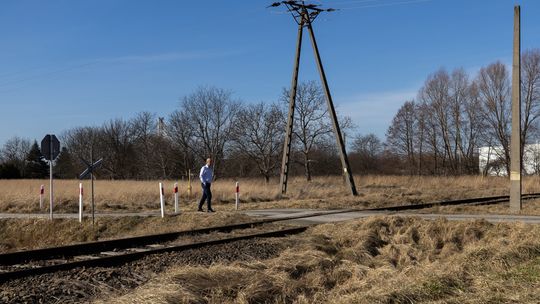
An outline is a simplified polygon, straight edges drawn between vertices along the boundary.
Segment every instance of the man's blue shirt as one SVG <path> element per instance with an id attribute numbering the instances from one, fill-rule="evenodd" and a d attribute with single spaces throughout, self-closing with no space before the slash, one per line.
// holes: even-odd
<path id="1" fill-rule="evenodd" d="M 212 182 L 212 177 L 213 175 L 212 168 L 207 165 L 206 165 L 202 167 L 200 173 L 200 179 L 203 184 L 210 183 Z"/>

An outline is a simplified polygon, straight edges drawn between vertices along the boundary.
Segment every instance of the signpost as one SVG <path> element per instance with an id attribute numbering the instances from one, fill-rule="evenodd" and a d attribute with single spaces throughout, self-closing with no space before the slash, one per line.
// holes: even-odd
<path id="1" fill-rule="evenodd" d="M 96 169 L 100 167 L 103 160 L 102 158 L 98 160 L 95 162 L 93 162 L 93 150 L 91 150 L 91 160 L 92 161 L 88 162 L 81 158 L 81 161 L 88 167 L 79 175 L 79 179 L 83 179 L 87 177 L 89 174 L 91 177 L 91 202 L 92 220 L 92 224 L 94 225 L 95 224 L 94 191 L 94 175 L 93 173 Z"/>
<path id="2" fill-rule="evenodd" d="M 49 161 L 50 169 L 50 219 L 53 220 L 53 205 L 54 207 L 53 200 L 53 163 L 54 159 L 56 159 L 60 152 L 60 142 L 54 134 L 48 134 L 42 139 L 41 144 L 41 152 L 45 159 Z"/>

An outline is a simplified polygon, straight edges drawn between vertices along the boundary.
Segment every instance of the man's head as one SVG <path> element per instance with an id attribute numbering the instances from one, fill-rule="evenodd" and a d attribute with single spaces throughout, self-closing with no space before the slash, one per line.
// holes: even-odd
<path id="1" fill-rule="evenodd" d="M 207 158 L 206 163 L 209 167 L 210 166 L 212 165 L 212 159 L 211 158 Z"/>

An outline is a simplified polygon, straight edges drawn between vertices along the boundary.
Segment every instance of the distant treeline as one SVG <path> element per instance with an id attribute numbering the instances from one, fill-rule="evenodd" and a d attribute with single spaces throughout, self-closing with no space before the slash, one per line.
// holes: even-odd
<path id="1" fill-rule="evenodd" d="M 182 98 L 179 107 L 166 117 L 160 118 L 150 112 L 141 112 L 131 119 L 116 119 L 105 122 L 100 126 L 79 127 L 67 130 L 59 135 L 62 150 L 54 165 L 54 174 L 59 178 L 75 178 L 84 168 L 81 158 L 89 161 L 92 153 L 94 159 L 104 158 L 103 165 L 97 174 L 101 179 L 177 179 L 186 177 L 190 169 L 195 176 L 207 157 L 215 159 L 215 172 L 218 177 L 243 177 L 260 176 L 268 180 L 279 175 L 285 132 L 289 91 L 283 88 L 280 100 L 273 103 L 248 103 L 235 99 L 230 91 L 214 87 L 200 87 L 191 94 Z M 509 71 L 500 61 L 482 68 L 472 80 L 462 68 L 449 73 L 443 69 L 429 75 L 415 100 L 406 101 L 397 112 L 388 129 L 385 143 L 373 134 L 362 135 L 362 130 L 357 130 L 348 116 L 338 116 L 347 143 L 350 163 L 355 174 L 400 174 L 445 175 L 478 174 L 478 148 L 482 146 L 500 146 L 502 153 L 493 156 L 484 173 L 492 166 L 509 167 L 510 124 L 511 120 L 511 89 Z M 337 175 L 342 171 L 322 89 L 316 82 L 300 83 L 297 94 L 292 149 L 291 174 L 304 175 L 309 181 L 312 175 Z M 522 147 L 539 139 L 540 126 L 540 51 L 536 49 L 524 52 L 522 59 L 521 93 L 522 97 Z M 0 150 L 0 178 L 44 178 L 48 176 L 48 167 L 40 153 L 36 142 L 15 137 L 8 140 Z"/>
<path id="2" fill-rule="evenodd" d="M 473 174 L 478 173 L 478 148 L 482 146 L 501 147 L 498 154 L 491 157 L 483 173 L 496 166 L 504 168 L 506 172 L 510 172 L 511 96 L 511 85 L 510 72 L 502 62 L 496 62 L 481 68 L 472 81 L 463 69 L 457 69 L 450 73 L 442 69 L 429 76 L 418 93 L 417 99 L 405 102 L 394 118 L 387 132 L 387 147 L 392 147 L 392 151 L 399 156 L 404 171 L 410 174 L 433 174 L 440 175 Z M 526 143 L 534 143 L 539 140 L 540 94 L 540 50 L 536 49 L 523 52 L 521 63 L 521 155 Z"/>
<path id="3" fill-rule="evenodd" d="M 130 119 L 116 119 L 105 122 L 100 126 L 79 127 L 67 130 L 58 135 L 62 146 L 61 152 L 54 164 L 54 175 L 58 178 L 75 178 L 85 168 L 81 159 L 90 160 L 91 154 L 95 160 L 103 158 L 103 165 L 96 175 L 103 179 L 140 179 L 185 178 L 190 170 L 196 175 L 208 156 L 214 159 L 215 170 L 217 177 L 236 177 L 261 176 L 267 180 L 279 175 L 284 139 L 289 92 L 284 88 L 281 99 L 273 103 L 246 103 L 234 98 L 229 91 L 214 87 L 201 87 L 182 99 L 179 107 L 166 117 L 160 118 L 150 112 L 141 112 Z M 323 93 L 320 86 L 314 82 L 306 82 L 299 85 L 296 104 L 296 113 L 293 144 L 292 174 L 304 174 L 308 180 L 312 175 L 332 175 L 341 172 L 339 159 Z M 28 140 L 15 137 L 8 140 L 0 151 L 0 178 L 44 178 L 48 176 L 48 167 L 40 153 L 37 142 L 32 143 Z M 349 118 L 340 116 L 342 128 L 348 135 L 354 130 Z"/>

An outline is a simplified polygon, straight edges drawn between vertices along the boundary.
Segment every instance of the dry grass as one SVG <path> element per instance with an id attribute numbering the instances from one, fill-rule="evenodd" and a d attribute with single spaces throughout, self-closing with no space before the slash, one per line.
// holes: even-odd
<path id="1" fill-rule="evenodd" d="M 508 194 L 509 183 L 507 179 L 494 177 L 483 178 L 475 176 L 453 177 L 356 176 L 356 180 L 359 196 L 355 197 L 350 196 L 341 177 L 319 177 L 308 183 L 301 178 L 293 178 L 289 184 L 287 196 L 281 196 L 278 181 L 274 180 L 266 185 L 262 179 L 240 180 L 242 209 L 287 207 L 320 208 L 369 207 L 388 205 L 408 204 L 469 197 Z M 157 181 L 96 181 L 95 188 L 96 210 L 101 211 L 159 211 L 159 190 Z M 0 212 L 39 212 L 39 187 L 43 183 L 48 191 L 48 180 L 0 180 Z M 78 180 L 56 180 L 55 185 L 55 212 L 77 212 L 78 204 Z M 221 210 L 233 210 L 235 180 L 218 180 L 213 184 L 214 204 Z M 179 182 L 181 194 L 181 205 L 183 209 L 192 210 L 200 194 L 200 187 L 195 182 L 191 198 L 187 198 L 187 182 Z M 524 179 L 523 192 L 540 192 L 540 180 L 536 177 L 530 177 Z M 165 188 L 168 211 L 172 211 L 173 196 L 172 191 L 174 181 L 165 181 Z M 89 200 L 89 182 L 85 181 L 86 205 Z M 48 192 L 45 197 L 45 210 L 40 210 L 46 213 L 48 206 Z"/>
<path id="2" fill-rule="evenodd" d="M 538 303 L 540 283 L 540 227 L 521 224 L 493 224 L 483 221 L 468 222 L 428 221 L 413 218 L 381 217 L 338 224 L 328 224 L 313 228 L 305 235 L 296 237 L 290 241 L 294 246 L 284 251 L 279 257 L 265 261 L 245 263 L 215 264 L 209 267 L 178 266 L 152 280 L 147 284 L 122 297 L 102 299 L 104 303 L 380 303 Z"/>
<path id="3" fill-rule="evenodd" d="M 454 214 L 498 214 L 503 215 L 509 213 L 509 203 L 504 203 L 500 204 L 480 206 L 448 206 L 431 208 L 419 210 L 418 212 L 423 213 L 431 213 Z M 522 200 L 522 210 L 519 214 L 526 215 L 535 215 L 540 216 L 540 200 L 536 199 L 532 200 Z"/>
<path id="4" fill-rule="evenodd" d="M 58 219 L 51 221 L 44 219 L 6 219 L 0 220 L 0 252 L 5 252 L 65 245 L 74 243 L 100 240 L 123 237 L 161 233 L 237 223 L 253 220 L 244 215 L 227 212 L 221 212 L 212 214 L 200 213 L 183 213 L 177 216 L 171 216 L 163 218 L 151 217 L 97 218 L 95 227 L 88 220 L 81 224 L 75 220 Z"/>

